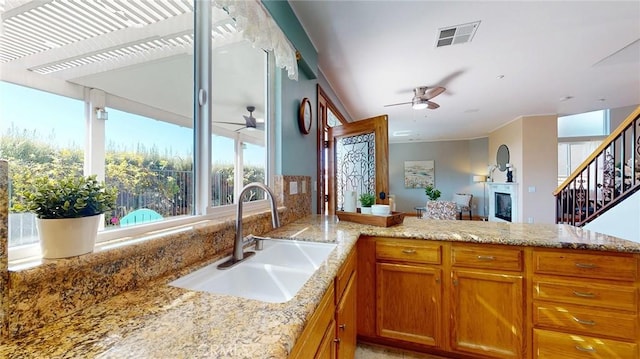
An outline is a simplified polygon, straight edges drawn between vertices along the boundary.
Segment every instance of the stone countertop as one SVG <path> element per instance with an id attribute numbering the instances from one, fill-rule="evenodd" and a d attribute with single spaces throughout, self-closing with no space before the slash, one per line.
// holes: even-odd
<path id="1" fill-rule="evenodd" d="M 143 288 L 121 294 L 31 333 L 23 338 L 12 340 L 0 346 L 0 358 L 183 358 L 286 358 L 315 308 L 360 235 L 383 236 L 559 248 L 571 248 L 640 253 L 640 244 L 611 237 L 564 225 L 516 224 L 485 222 L 420 220 L 412 217 L 406 218 L 403 224 L 386 228 L 338 221 L 318 216 L 311 216 L 268 233 L 272 237 L 288 238 L 337 243 L 338 247 L 291 301 L 284 303 L 267 303 L 235 297 L 198 292 L 167 286 L 177 275 L 151 284 Z"/>

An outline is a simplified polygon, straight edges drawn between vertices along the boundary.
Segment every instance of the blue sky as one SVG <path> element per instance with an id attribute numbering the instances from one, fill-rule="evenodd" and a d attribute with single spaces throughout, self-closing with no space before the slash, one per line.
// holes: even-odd
<path id="1" fill-rule="evenodd" d="M 35 132 L 37 138 L 61 147 L 72 147 L 82 149 L 84 145 L 85 128 L 84 115 L 84 103 L 81 101 L 0 81 L 0 130 L 4 135 L 9 128 L 13 127 L 21 131 L 26 130 L 30 133 Z M 155 147 L 162 156 L 167 153 L 182 157 L 190 157 L 193 151 L 193 135 L 191 129 L 108 108 L 109 119 L 106 124 L 106 137 L 105 142 L 108 149 L 115 148 L 121 150 L 133 151 L 141 145 L 148 149 Z M 233 163 L 233 141 L 215 136 L 214 145 L 215 149 L 225 148 L 224 153 L 214 154 L 215 158 L 214 163 Z M 262 152 L 253 150 L 251 145 L 245 152 L 245 163 L 261 162 Z"/>

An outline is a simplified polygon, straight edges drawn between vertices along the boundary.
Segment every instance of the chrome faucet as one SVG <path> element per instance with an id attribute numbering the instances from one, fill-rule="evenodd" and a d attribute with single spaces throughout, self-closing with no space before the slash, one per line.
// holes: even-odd
<path id="1" fill-rule="evenodd" d="M 244 252 L 243 247 L 244 243 L 242 235 L 242 221 L 243 203 L 242 199 L 246 191 L 252 188 L 258 188 L 265 191 L 270 201 L 271 209 L 272 224 L 274 229 L 280 227 L 280 222 L 275 197 L 272 191 L 264 184 L 257 182 L 253 182 L 246 185 L 241 191 L 238 198 L 235 229 L 236 229 L 236 233 L 232 258 L 218 266 L 218 269 L 226 269 L 246 259 L 255 254 L 255 252 Z"/>

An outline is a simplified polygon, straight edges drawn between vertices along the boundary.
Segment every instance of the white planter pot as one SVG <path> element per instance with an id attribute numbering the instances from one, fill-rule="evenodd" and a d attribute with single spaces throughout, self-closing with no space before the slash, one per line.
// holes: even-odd
<path id="1" fill-rule="evenodd" d="M 72 257 L 92 252 L 94 248 L 101 216 L 101 214 L 87 217 L 58 219 L 37 219 L 36 224 L 39 236 L 43 258 L 51 259 Z"/>
<path id="2" fill-rule="evenodd" d="M 361 214 L 369 214 L 373 213 L 371 211 L 371 207 L 361 207 Z"/>

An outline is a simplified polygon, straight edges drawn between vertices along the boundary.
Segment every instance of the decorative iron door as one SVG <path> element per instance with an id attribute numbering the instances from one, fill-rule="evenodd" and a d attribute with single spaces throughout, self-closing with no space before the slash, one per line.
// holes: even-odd
<path id="1" fill-rule="evenodd" d="M 389 181 L 388 168 L 388 115 L 379 116 L 346 124 L 329 129 L 329 174 L 329 206 L 330 215 L 343 209 L 344 201 L 344 195 L 346 191 L 356 191 L 358 196 L 364 193 L 371 193 L 376 195 L 376 204 L 388 204 L 388 185 Z"/>

